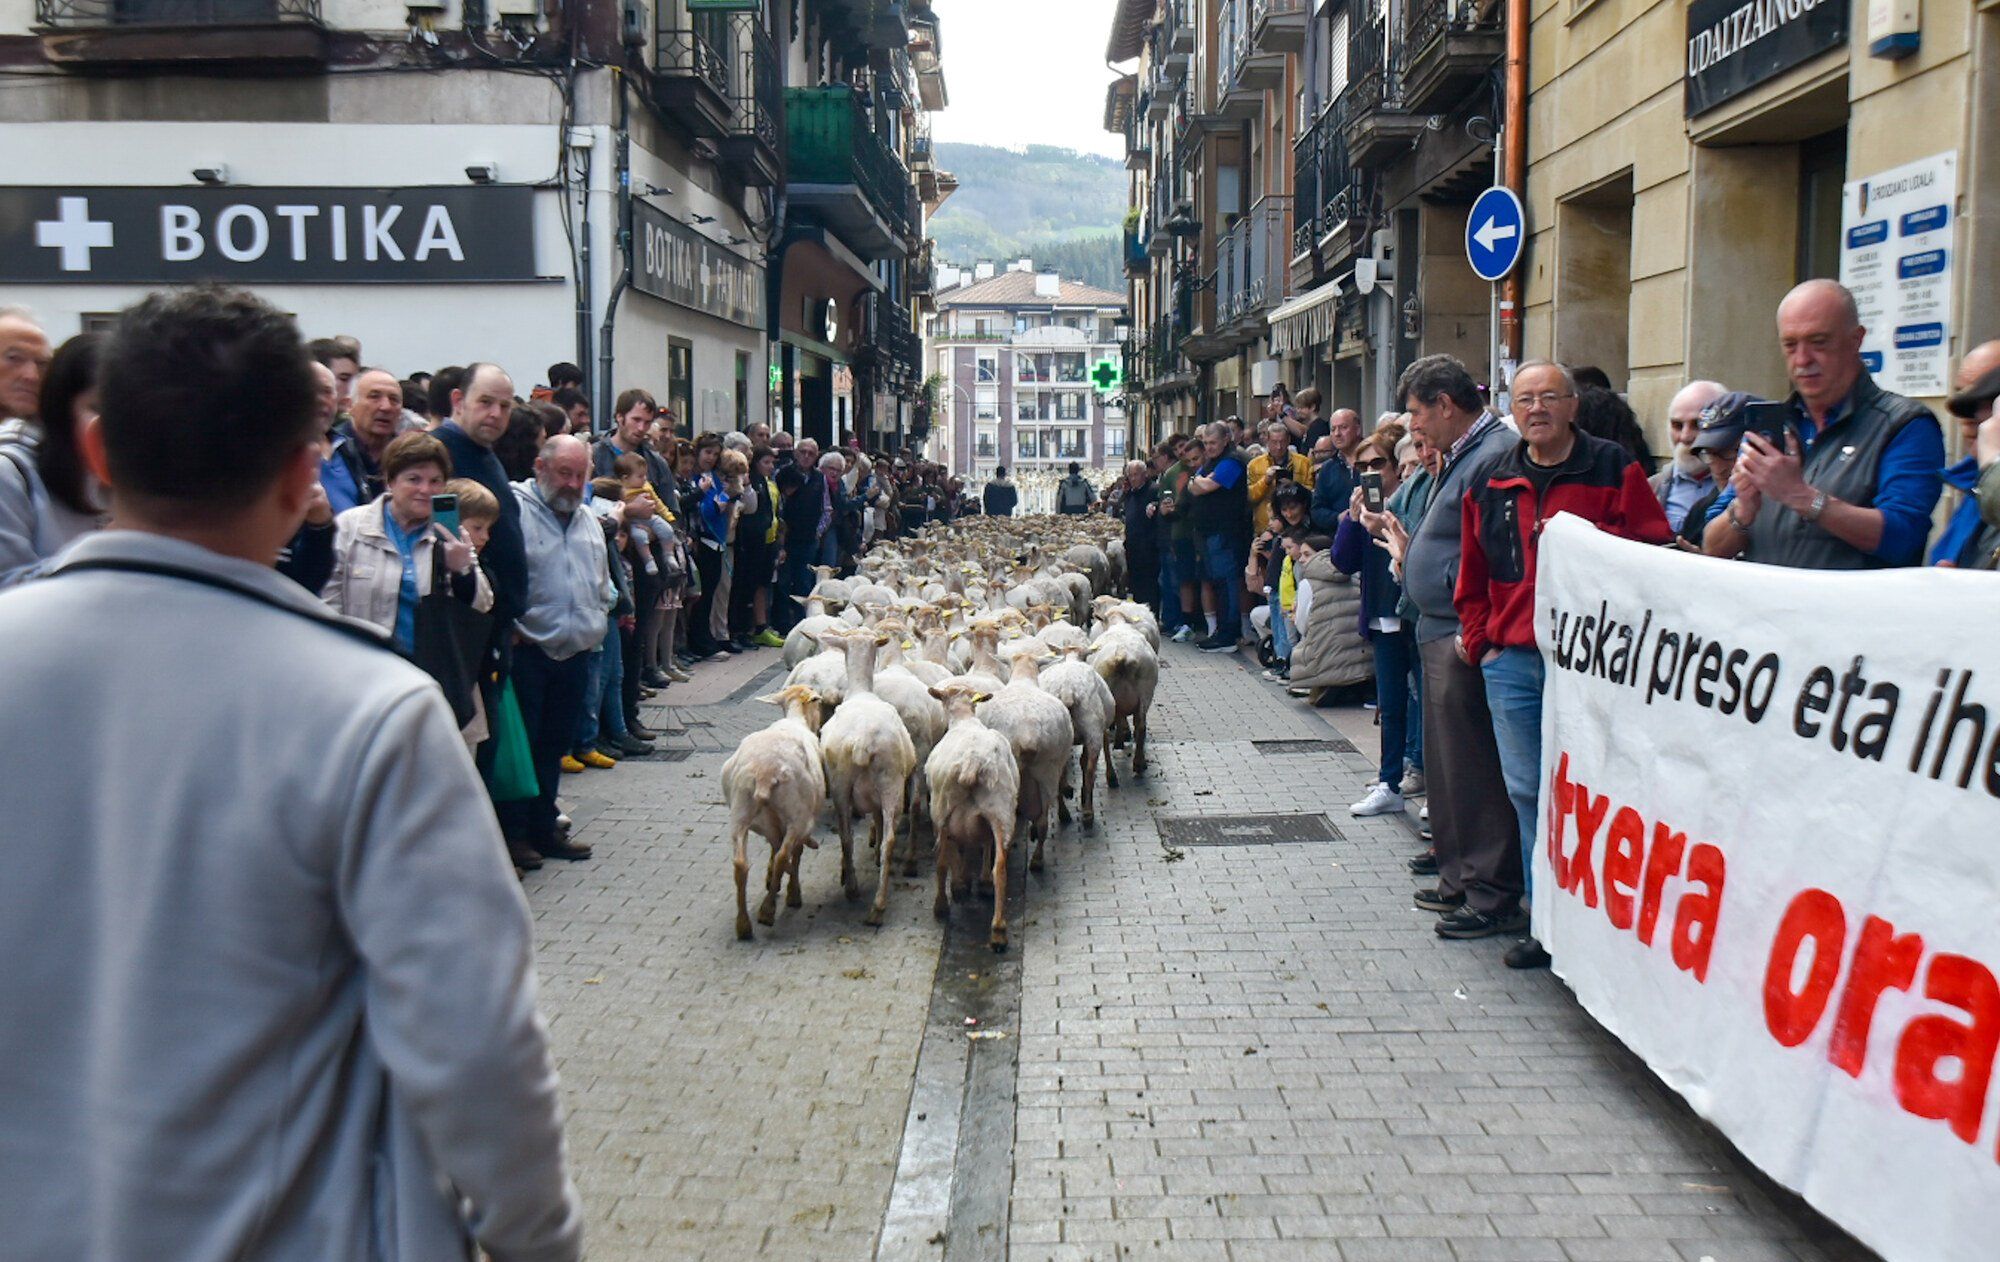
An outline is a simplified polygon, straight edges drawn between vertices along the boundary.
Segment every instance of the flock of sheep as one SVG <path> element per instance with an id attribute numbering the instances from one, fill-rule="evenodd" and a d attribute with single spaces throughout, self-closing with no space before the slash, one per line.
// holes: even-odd
<path id="1" fill-rule="evenodd" d="M 773 924 L 780 882 L 788 880 L 787 905 L 800 907 L 799 862 L 825 806 L 842 845 L 841 885 L 850 901 L 862 895 L 853 858 L 856 826 L 865 820 L 880 866 L 868 924 L 883 923 L 900 825 L 908 876 L 917 874 L 918 824 L 926 821 L 935 839 L 936 917 L 989 881 L 993 899 L 990 946 L 1005 951 L 1008 846 L 1024 827 L 1035 839 L 1029 868 L 1039 871 L 1056 815 L 1069 824 L 1073 768 L 1080 767 L 1082 825 L 1094 828 L 1098 766 L 1112 789 L 1119 784 L 1110 749 L 1130 737 L 1132 775 L 1146 771 L 1146 725 L 1160 670 L 1158 624 L 1147 607 L 1121 599 L 1124 557 L 1115 521 L 1073 517 L 974 518 L 875 548 L 862 559 L 855 577 L 842 581 L 825 568 L 783 650 L 790 674 L 779 690 L 757 699 L 782 707 L 782 718 L 744 739 L 722 769 L 736 881 L 738 938 L 753 936 L 747 904 L 748 835 L 756 831 L 772 846 L 759 922 Z"/>

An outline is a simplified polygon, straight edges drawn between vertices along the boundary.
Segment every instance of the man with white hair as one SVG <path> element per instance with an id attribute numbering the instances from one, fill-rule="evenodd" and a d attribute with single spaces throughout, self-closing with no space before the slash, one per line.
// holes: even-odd
<path id="1" fill-rule="evenodd" d="M 527 598 L 515 626 L 516 643 L 511 676 L 528 736 L 539 792 L 535 800 L 500 804 L 508 838 L 552 859 L 588 859 L 591 848 L 573 844 L 558 834 L 556 796 L 561 760 L 574 741 L 587 682 L 588 654 L 604 640 L 616 595 L 608 567 L 605 534 L 595 515 L 581 509 L 591 467 L 591 450 L 575 435 L 550 437 L 542 446 L 531 478 L 511 485 L 518 506 L 528 571 Z"/>
<path id="2" fill-rule="evenodd" d="M 1702 410 L 1726 392 L 1724 385 L 1710 380 L 1697 380 L 1681 388 L 1669 402 L 1668 415 L 1673 454 L 1667 465 L 1652 477 L 1651 486 L 1674 530 L 1680 532 L 1691 508 L 1714 489 L 1707 462 L 1692 446 L 1699 429 Z"/>

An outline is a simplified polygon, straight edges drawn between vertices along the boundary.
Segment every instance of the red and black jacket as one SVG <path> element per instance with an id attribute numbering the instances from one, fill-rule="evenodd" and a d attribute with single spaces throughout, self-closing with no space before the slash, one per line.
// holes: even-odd
<path id="1" fill-rule="evenodd" d="M 1642 467 L 1619 445 L 1577 431 L 1571 453 L 1557 469 L 1540 498 L 1528 473 L 1528 448 L 1525 440 L 1516 443 L 1494 466 L 1484 482 L 1468 490 L 1462 501 L 1462 556 L 1454 597 L 1466 654 L 1476 664 L 1490 648 L 1535 647 L 1535 580 L 1538 539 L 1545 522 L 1559 512 L 1569 512 L 1616 536 L 1652 544 L 1668 544 L 1674 536 Z"/>

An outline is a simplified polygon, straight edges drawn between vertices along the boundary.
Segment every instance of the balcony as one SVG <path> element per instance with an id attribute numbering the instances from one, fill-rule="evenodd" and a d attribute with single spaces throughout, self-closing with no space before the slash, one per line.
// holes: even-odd
<path id="1" fill-rule="evenodd" d="M 1326 110 L 1294 147 L 1294 224 L 1292 248 L 1293 258 L 1316 262 L 1323 268 L 1331 268 L 1344 261 L 1368 226 L 1368 207 L 1360 173 L 1349 164 L 1346 143 L 1346 101 L 1343 97 Z"/>
<path id="2" fill-rule="evenodd" d="M 1473 89 L 1484 82 L 1491 69 L 1505 54 L 1505 36 L 1498 15 L 1482 16 L 1477 0 L 1411 0 L 1403 48 L 1403 83 L 1405 107 L 1415 114 L 1440 113 L 1459 103 Z"/>
<path id="3" fill-rule="evenodd" d="M 1226 119 L 1245 119 L 1253 117 L 1263 108 L 1263 92 L 1282 87 L 1284 79 L 1284 57 L 1280 54 L 1259 52 L 1254 45 L 1252 23 L 1252 0 L 1228 0 L 1218 14 L 1219 61 L 1218 66 L 1219 113 Z"/>
<path id="4" fill-rule="evenodd" d="M 666 116 L 696 139 L 719 140 L 729 135 L 733 120 L 729 60 L 713 37 L 727 38 L 727 30 L 710 17 L 702 21 L 703 30 L 672 27 L 666 23 L 683 20 L 673 5 L 661 5 L 658 11 L 661 22 L 654 45 L 653 98 Z"/>
<path id="5" fill-rule="evenodd" d="M 912 19 L 909 52 L 912 68 L 917 78 L 918 94 L 924 110 L 933 112 L 948 108 L 948 99 L 941 62 L 941 42 L 936 19 L 925 16 Z"/>
<path id="6" fill-rule="evenodd" d="M 746 187 L 771 188 L 784 182 L 783 103 L 778 62 L 770 40 L 756 14 L 731 14 L 733 45 L 729 62 L 731 72 L 728 85 L 729 125 L 719 144 L 721 161 Z"/>
<path id="7" fill-rule="evenodd" d="M 787 188 L 792 206 L 817 216 L 859 254 L 870 260 L 905 256 L 916 225 L 916 193 L 908 171 L 870 124 L 852 89 L 845 86 L 786 88 L 784 112 L 787 143 Z"/>
<path id="8" fill-rule="evenodd" d="M 172 65 L 218 67 L 252 63 L 272 70 L 313 70 L 323 67 L 331 54 L 318 0 L 37 0 L 35 11 L 44 56 L 51 63 L 73 68 L 118 70 Z"/>
<path id="9" fill-rule="evenodd" d="M 1122 255 L 1124 276 L 1133 279 L 1143 278 L 1150 272 L 1150 241 L 1141 238 L 1137 230 L 1124 232 Z"/>
<path id="10" fill-rule="evenodd" d="M 1342 98 L 1346 105 L 1346 136 L 1349 161 L 1356 167 L 1371 169 L 1390 164 L 1410 152 L 1425 129 L 1425 115 L 1412 113 L 1405 107 L 1400 63 L 1401 45 L 1390 47 L 1383 22 L 1378 20 L 1362 23 L 1349 39 L 1349 85 Z"/>
<path id="11" fill-rule="evenodd" d="M 1149 102 L 1142 102 L 1130 115 L 1125 130 L 1125 165 L 1128 170 L 1142 171 L 1148 168 L 1152 156 L 1151 147 L 1150 128 L 1147 119 Z"/>
<path id="12" fill-rule="evenodd" d="M 1164 0 L 1164 23 L 1168 44 L 1168 58 L 1180 58 L 1184 66 L 1194 52 L 1196 38 L 1191 0 Z"/>
<path id="13" fill-rule="evenodd" d="M 1275 54 L 1297 54 L 1305 49 L 1308 14 L 1306 0 L 1255 0 L 1251 20 L 1252 46 L 1257 52 Z"/>
<path id="14" fill-rule="evenodd" d="M 1264 313 L 1284 299 L 1291 239 L 1290 219 L 1292 200 L 1289 196 L 1266 196 L 1256 203 L 1249 214 L 1240 218 L 1217 244 L 1217 276 L 1216 307 L 1218 324 L 1226 331 L 1239 336 L 1261 331 Z"/>

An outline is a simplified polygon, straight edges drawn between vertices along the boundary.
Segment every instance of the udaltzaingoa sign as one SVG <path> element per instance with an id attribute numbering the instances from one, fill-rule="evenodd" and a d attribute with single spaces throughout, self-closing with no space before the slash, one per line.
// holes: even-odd
<path id="1" fill-rule="evenodd" d="M 740 325 L 758 329 L 765 328 L 765 277 L 763 269 L 641 201 L 634 200 L 632 285 L 643 293 Z"/>
<path id="2" fill-rule="evenodd" d="M 1534 927 L 1578 1001 L 1762 1168 L 1890 1260 L 1991 1262 L 2000 1233 L 2000 1093 L 1992 1090 L 2000 1028 L 2000 640 L 2000 584 L 1970 571 L 1927 569 L 1840 575 L 1704 559 L 1609 538 L 1567 515 L 1547 525 L 1539 557 L 1536 622 L 1546 668 L 1540 834 L 1533 862 Z"/>
<path id="3" fill-rule="evenodd" d="M 1692 0 L 1687 9 L 1687 50 L 1685 68 L 1685 116 L 1694 117 L 1831 48 L 1844 44 L 1848 35 L 1849 0 Z"/>
<path id="4" fill-rule="evenodd" d="M 0 281 L 23 283 L 190 283 L 204 281 L 251 283 L 477 282 L 535 280 L 531 188 L 511 186 L 388 189 L 229 187 L 0 187 Z"/>

